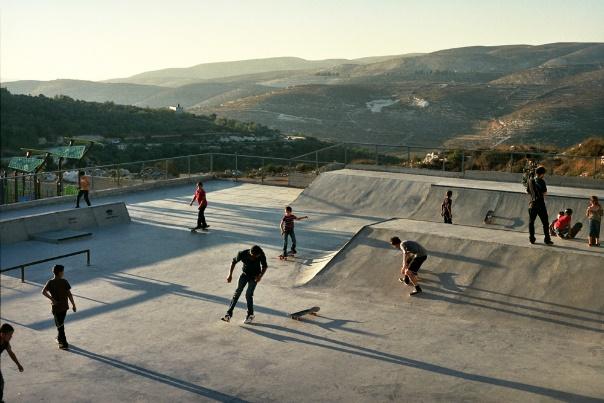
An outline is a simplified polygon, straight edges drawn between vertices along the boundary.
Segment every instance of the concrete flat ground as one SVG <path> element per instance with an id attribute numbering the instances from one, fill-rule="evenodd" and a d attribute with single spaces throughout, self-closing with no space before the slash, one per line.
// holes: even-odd
<path id="1" fill-rule="evenodd" d="M 6 401 L 104 401 L 280 401 L 601 401 L 604 396 L 604 330 L 602 297 L 593 297 L 604 285 L 597 269 L 603 254 L 582 247 L 568 258 L 543 246 L 526 247 L 526 233 L 409 220 L 391 221 L 362 228 L 381 219 L 375 216 L 344 213 L 333 214 L 304 208 L 307 200 L 295 189 L 218 181 L 206 182 L 209 204 L 206 214 L 211 231 L 192 235 L 187 228 L 195 223 L 196 208 L 187 206 L 193 192 L 189 186 L 123 195 L 134 223 L 96 231 L 91 238 L 57 245 L 33 241 L 1 246 L 2 267 L 85 248 L 92 249 L 92 265 L 87 268 L 82 255 L 65 259 L 66 277 L 72 285 L 78 311 L 67 315 L 66 330 L 71 347 L 69 352 L 58 350 L 54 341 L 56 332 L 47 301 L 39 292 L 50 275 L 50 263 L 26 270 L 27 283 L 21 284 L 18 271 L 1 276 L 1 319 L 16 328 L 12 346 L 26 370 L 19 374 L 11 360 L 2 354 Z M 255 292 L 256 324 L 244 326 L 245 302 L 243 297 L 230 324 L 220 321 L 236 285 L 225 281 L 231 260 L 237 251 L 256 243 L 264 247 L 270 268 Z M 401 256 L 384 241 L 391 234 L 421 238 L 429 250 L 439 251 L 424 264 L 425 295 L 414 300 L 396 279 Z M 280 239 L 278 225 L 284 206 L 291 203 L 311 219 L 295 223 L 301 258 L 296 262 L 279 262 Z M 322 307 L 319 316 L 293 322 L 286 313 L 316 305 Z M 566 290 L 566 276 L 547 276 L 547 264 L 559 274 L 574 258 L 577 263 Z M 3 214 L 1 219 L 66 207 L 51 206 L 30 211 L 15 211 Z M 537 269 L 514 274 L 518 256 Z M 551 287 L 552 280 L 560 281 L 560 287 Z M 582 285 L 590 298 L 581 297 Z M 537 284 L 528 286 L 534 273 Z M 582 271 L 579 259 L 586 262 Z"/>

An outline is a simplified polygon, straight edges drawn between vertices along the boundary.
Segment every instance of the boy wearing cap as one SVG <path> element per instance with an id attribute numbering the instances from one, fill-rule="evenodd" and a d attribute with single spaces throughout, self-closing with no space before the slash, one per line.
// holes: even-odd
<path id="1" fill-rule="evenodd" d="M 68 299 L 71 303 L 73 312 L 76 312 L 76 308 L 73 297 L 70 291 L 71 287 L 68 281 L 63 278 L 64 274 L 64 265 L 55 265 L 53 268 L 54 277 L 48 281 L 42 291 L 42 294 L 50 300 L 52 305 L 51 309 L 58 332 L 57 341 L 60 349 L 67 350 L 69 346 L 65 335 L 64 324 L 67 312 L 69 308 Z"/>

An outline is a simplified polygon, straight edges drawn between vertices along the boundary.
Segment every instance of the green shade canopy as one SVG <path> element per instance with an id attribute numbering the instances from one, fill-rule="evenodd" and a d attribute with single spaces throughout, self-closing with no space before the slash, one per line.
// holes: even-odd
<path id="1" fill-rule="evenodd" d="M 39 167 L 43 164 L 45 160 L 37 158 L 17 157 L 12 157 L 9 163 L 9 168 L 19 171 L 28 173 L 32 173 L 36 172 Z"/>
<path id="2" fill-rule="evenodd" d="M 54 156 L 66 158 L 71 159 L 81 159 L 86 151 L 86 146 L 63 146 L 51 148 L 46 150 Z"/>

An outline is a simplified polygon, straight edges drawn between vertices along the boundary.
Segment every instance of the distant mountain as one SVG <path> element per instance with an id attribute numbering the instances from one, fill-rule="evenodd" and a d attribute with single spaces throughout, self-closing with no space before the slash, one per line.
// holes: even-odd
<path id="1" fill-rule="evenodd" d="M 204 64 L 182 69 L 168 69 L 142 73 L 129 78 L 97 82 L 58 80 L 47 82 L 20 81 L 2 84 L 13 93 L 54 96 L 60 94 L 88 101 L 104 101 L 157 108 L 180 104 L 193 113 L 212 114 L 247 121 L 255 121 L 281 130 L 337 140 L 371 141 L 394 144 L 409 143 L 436 147 L 445 144 L 489 147 L 507 141 L 522 142 L 541 138 L 564 145 L 580 142 L 585 135 L 602 135 L 601 117 L 603 96 L 601 72 L 604 66 L 604 43 L 554 43 L 542 45 L 477 46 L 443 50 L 426 54 L 371 57 L 353 60 L 337 59 L 312 61 L 291 57 Z"/>
<path id="2" fill-rule="evenodd" d="M 282 57 L 278 58 L 257 59 L 227 62 L 210 63 L 202 64 L 186 68 L 170 68 L 142 73 L 126 78 L 108 80 L 105 82 L 120 83 L 131 83 L 174 87 L 211 79 L 254 74 L 275 71 L 288 71 L 322 69 L 336 66 L 351 61 L 344 59 L 333 59 L 313 61 L 294 57 Z M 390 57 L 391 56 L 359 59 L 358 64 L 364 64 Z"/>

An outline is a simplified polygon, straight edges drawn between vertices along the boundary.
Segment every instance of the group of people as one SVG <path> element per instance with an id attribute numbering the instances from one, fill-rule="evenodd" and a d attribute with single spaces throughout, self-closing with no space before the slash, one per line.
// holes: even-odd
<path id="1" fill-rule="evenodd" d="M 572 209 L 568 209 L 561 211 L 552 226 L 550 226 L 548 216 L 545 200 L 547 193 L 547 187 L 544 178 L 546 170 L 542 165 L 535 169 L 535 174 L 534 178 L 530 178 L 527 183 L 527 192 L 530 198 L 529 205 L 529 240 L 532 245 L 536 242 L 535 233 L 535 221 L 538 216 L 543 226 L 544 236 L 544 243 L 547 245 L 552 245 L 551 236 L 555 235 L 565 239 L 574 236 L 571 232 L 572 228 L 571 222 L 573 213 Z M 600 246 L 599 242 L 601 222 L 603 214 L 603 210 L 599 202 L 598 197 L 594 195 L 590 197 L 588 205 L 585 214 L 589 222 L 589 226 L 588 245 L 591 247 Z"/>

